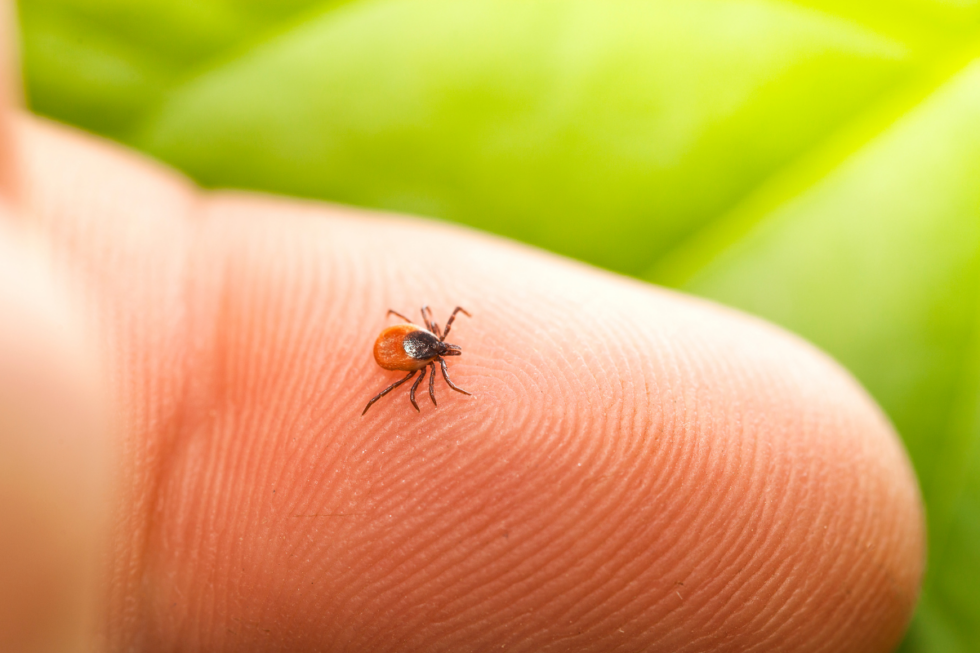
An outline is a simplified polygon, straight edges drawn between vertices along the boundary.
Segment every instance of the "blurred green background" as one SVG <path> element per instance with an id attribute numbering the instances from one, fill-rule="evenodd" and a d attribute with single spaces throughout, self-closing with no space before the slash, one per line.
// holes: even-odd
<path id="1" fill-rule="evenodd" d="M 109 136 L 177 166 L 205 185 L 247 187 L 432 216 L 496 232 L 629 275 L 703 295 L 773 320 L 817 343 L 851 370 L 889 413 L 911 453 L 927 504 L 930 536 L 928 572 L 921 603 L 903 651 L 939 653 L 980 650 L 980 0 L 806 0 L 794 1 L 674 0 L 20 0 L 22 58 L 28 102 L 34 111 Z"/>

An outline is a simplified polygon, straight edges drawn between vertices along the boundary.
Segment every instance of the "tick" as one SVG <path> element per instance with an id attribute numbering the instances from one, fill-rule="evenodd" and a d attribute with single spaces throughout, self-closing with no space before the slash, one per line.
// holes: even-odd
<path id="1" fill-rule="evenodd" d="M 415 398 L 416 391 L 426 375 L 426 367 L 431 368 L 429 383 L 429 395 L 433 404 L 437 405 L 434 390 L 436 371 L 435 364 L 439 363 L 444 379 L 451 389 L 466 395 L 472 394 L 454 385 L 449 376 L 445 356 L 460 356 L 462 352 L 459 346 L 444 342 L 458 313 L 471 317 L 464 308 L 457 306 L 448 319 L 443 333 L 433 320 L 428 306 L 423 306 L 420 311 L 426 328 L 418 327 L 408 318 L 394 310 L 389 310 L 387 316 L 394 315 L 406 322 L 385 328 L 378 337 L 374 346 L 374 356 L 378 366 L 388 370 L 408 371 L 408 375 L 392 384 L 370 400 L 362 413 L 363 416 L 374 403 L 421 371 L 410 392 L 410 400 L 416 411 L 421 412 Z"/>

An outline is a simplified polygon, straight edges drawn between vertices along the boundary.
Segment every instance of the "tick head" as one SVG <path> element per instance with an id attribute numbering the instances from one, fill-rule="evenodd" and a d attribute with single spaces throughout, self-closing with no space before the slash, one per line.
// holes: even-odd
<path id="1" fill-rule="evenodd" d="M 442 356 L 459 356 L 463 353 L 461 349 L 458 345 L 443 342 L 439 343 L 440 349 L 439 354 Z"/>

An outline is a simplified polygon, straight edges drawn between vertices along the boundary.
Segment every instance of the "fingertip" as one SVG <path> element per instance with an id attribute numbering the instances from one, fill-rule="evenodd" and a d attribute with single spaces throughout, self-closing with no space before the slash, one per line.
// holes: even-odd
<path id="1" fill-rule="evenodd" d="M 728 310 L 463 230 L 420 222 L 230 196 L 217 199 L 213 214 L 268 235 L 273 220 L 295 267 L 264 258 L 257 249 L 234 266 L 244 275 L 234 284 L 266 297 L 305 296 L 287 307 L 293 359 L 278 358 L 278 374 L 310 379 L 312 395 L 340 398 L 317 412 L 321 428 L 307 445 L 302 479 L 289 496 L 323 505 L 342 505 L 366 516 L 356 523 L 316 524 L 315 567 L 331 579 L 311 596 L 325 618 L 299 613 L 336 641 L 366 651 L 385 642 L 403 642 L 406 649 L 434 650 L 504 645 L 531 650 L 728 650 L 732 649 L 886 651 L 899 640 L 914 606 L 922 570 L 922 514 L 915 480 L 896 435 L 866 394 L 831 360 L 778 329 Z M 452 361 L 453 375 L 477 397 L 453 400 L 408 422 L 401 402 L 378 404 L 371 420 L 350 424 L 342 409 L 345 398 L 368 395 L 384 376 L 366 356 L 386 306 L 405 307 L 429 302 L 440 312 L 458 304 L 476 307 L 477 318 L 451 333 L 465 355 Z M 327 386 L 321 356 L 345 361 L 343 387 Z M 418 251 L 438 251 L 443 275 L 415 264 Z M 314 322 L 333 337 L 326 340 L 302 326 Z M 295 225 L 297 233 L 283 236 L 283 224 Z M 330 587 L 344 587 L 343 598 L 332 597 Z M 330 308 L 312 320 L 313 305 Z M 359 279 L 355 296 L 346 280 Z M 311 537 L 303 528 L 290 537 Z"/>

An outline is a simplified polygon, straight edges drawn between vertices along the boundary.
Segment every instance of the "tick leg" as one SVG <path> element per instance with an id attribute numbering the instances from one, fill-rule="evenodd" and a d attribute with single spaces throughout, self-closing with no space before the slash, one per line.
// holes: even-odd
<path id="1" fill-rule="evenodd" d="M 438 338 L 440 334 L 438 325 L 431 319 L 432 312 L 428 305 L 422 307 L 421 312 L 426 328 Z"/>
<path id="2" fill-rule="evenodd" d="M 420 376 L 417 379 L 413 385 L 410 392 L 410 400 L 413 406 L 417 412 L 421 412 L 416 401 L 415 394 L 418 387 L 426 376 L 426 367 L 422 367 Z"/>
<path id="3" fill-rule="evenodd" d="M 416 372 L 412 371 L 405 377 L 401 380 L 397 381 L 370 400 L 362 413 L 362 417 L 371 406 L 381 398 L 414 376 Z"/>
<path id="4" fill-rule="evenodd" d="M 444 333 L 440 337 L 439 334 L 435 334 L 439 336 L 441 341 L 444 341 L 446 336 L 448 336 L 451 326 L 454 321 L 457 314 L 461 312 L 466 316 L 471 317 L 471 316 L 466 310 L 461 307 L 457 306 L 452 313 L 446 324 Z"/>
<path id="5" fill-rule="evenodd" d="M 436 374 L 435 364 L 434 362 L 430 364 L 431 370 L 429 381 L 429 394 L 433 404 L 437 406 L 436 398 L 434 392 L 434 385 Z"/>
<path id="6" fill-rule="evenodd" d="M 439 360 L 441 367 L 443 375 L 448 385 L 454 390 L 463 394 L 468 395 L 472 394 L 456 386 L 451 380 L 449 376 L 446 361 L 441 357 L 437 360 Z"/>
<path id="7" fill-rule="evenodd" d="M 393 310 L 394 309 L 389 309 L 386 317 L 393 314 L 397 316 L 406 321 L 406 323 L 415 324 L 410 319 L 398 312 Z"/>

